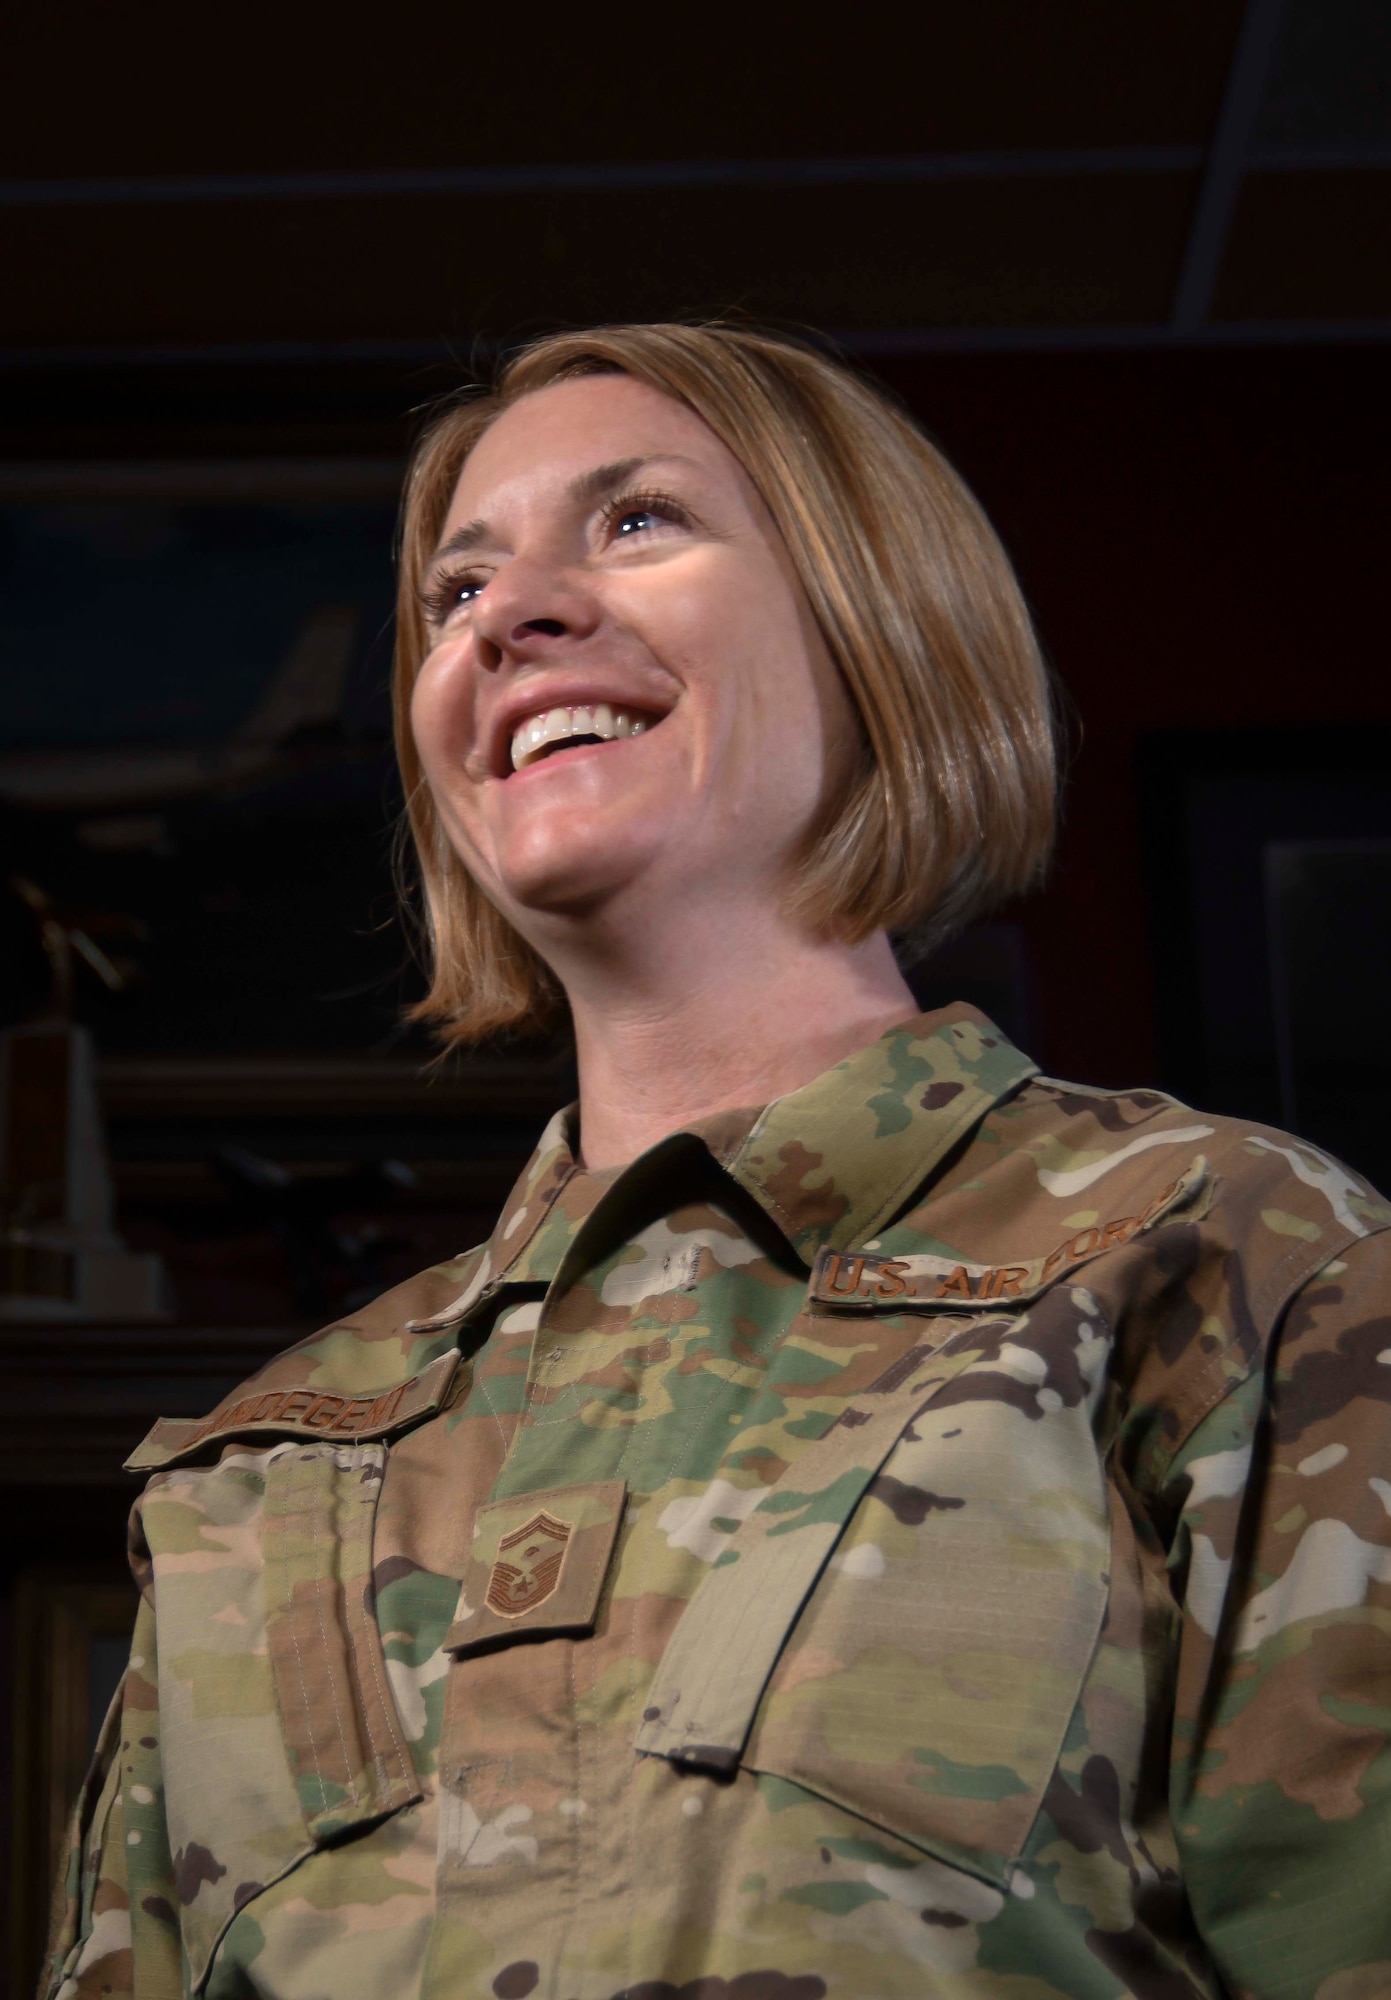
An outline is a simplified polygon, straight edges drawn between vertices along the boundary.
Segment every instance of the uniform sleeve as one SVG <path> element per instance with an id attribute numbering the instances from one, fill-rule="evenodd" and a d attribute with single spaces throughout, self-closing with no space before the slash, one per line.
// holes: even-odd
<path id="1" fill-rule="evenodd" d="M 184 1990 L 175 1880 L 164 1820 L 160 1773 L 154 1609 L 151 1587 L 143 1587 L 129 1662 L 101 1732 L 96 1754 L 69 1824 L 67 1844 L 56 1887 L 49 1945 L 38 2000 L 181 2000 Z"/>
<path id="2" fill-rule="evenodd" d="M 1198 1924 L 1229 1991 L 1248 2000 L 1354 2000 L 1391 1990 L 1391 1327 L 1391 1233 L 1361 1239 L 1304 1285 L 1286 1311 L 1264 1374 L 1242 1381 L 1201 1424 L 1173 1463 L 1172 1494 L 1182 1508 L 1171 1563 L 1184 1614 L 1175 1705 L 1171 1803 L 1188 1895 Z"/>

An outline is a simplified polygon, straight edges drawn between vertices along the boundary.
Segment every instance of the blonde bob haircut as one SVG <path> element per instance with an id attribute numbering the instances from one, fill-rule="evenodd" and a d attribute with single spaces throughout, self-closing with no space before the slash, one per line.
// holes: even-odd
<path id="1" fill-rule="evenodd" d="M 419 861 L 432 983 L 412 1015 L 431 1022 L 455 1046 L 552 1017 L 562 998 L 549 969 L 482 892 L 448 844 L 411 736 L 409 701 L 429 645 L 421 592 L 466 457 L 490 423 L 518 399 L 577 376 L 619 372 L 646 383 L 694 411 L 742 464 L 775 522 L 861 723 L 860 755 L 806 846 L 788 885 L 789 907 L 817 933 L 857 940 L 885 927 L 916 957 L 999 899 L 1029 887 L 1045 866 L 1053 837 L 1057 772 L 1051 691 L 1027 608 L 1007 557 L 977 501 L 940 453 L 884 395 L 811 348 L 742 327 L 652 323 L 561 333 L 536 341 L 505 363 L 491 392 L 452 403 L 423 433 L 404 487 L 393 708 L 409 826 Z"/>

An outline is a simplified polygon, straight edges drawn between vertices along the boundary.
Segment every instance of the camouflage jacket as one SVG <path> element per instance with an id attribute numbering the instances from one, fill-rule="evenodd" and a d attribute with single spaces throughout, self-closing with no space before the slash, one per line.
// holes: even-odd
<path id="1" fill-rule="evenodd" d="M 132 1555 L 142 1599 L 131 1662 L 74 1819 L 46 1994 L 370 2000 L 1113 2000 L 1225 1995 L 1370 2000 L 1391 1988 L 1391 1213 L 1345 1170 L 1288 1136 L 1197 1114 L 1158 1093 L 1098 1091 L 1048 1080 L 969 1008 L 910 1023 L 767 1109 L 707 1119 L 606 1175 L 576 1168 L 566 1113 L 550 1126 L 488 1243 L 292 1348 L 203 1421 L 162 1421 L 131 1461 L 153 1475 L 133 1514 Z"/>

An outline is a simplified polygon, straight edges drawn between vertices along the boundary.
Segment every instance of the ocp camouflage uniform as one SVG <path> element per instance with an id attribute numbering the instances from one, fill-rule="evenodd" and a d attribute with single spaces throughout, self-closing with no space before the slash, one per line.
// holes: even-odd
<path id="1" fill-rule="evenodd" d="M 141 1607 L 130 1667 L 76 1817 L 48 1994 L 427 2000 L 897 2000 L 1179 2000 L 1221 1994 L 1363 2000 L 1391 1993 L 1391 1213 L 1342 1168 L 1287 1136 L 1197 1114 L 1152 1091 L 1101 1092 L 1047 1080 L 969 1008 L 911 1023 L 765 1110 L 705 1119 L 618 1172 L 576 1168 L 567 1113 L 553 1121 L 487 1244 L 283 1354 L 204 1423 L 162 1421 L 131 1461 L 154 1474 L 132 1520 Z"/>

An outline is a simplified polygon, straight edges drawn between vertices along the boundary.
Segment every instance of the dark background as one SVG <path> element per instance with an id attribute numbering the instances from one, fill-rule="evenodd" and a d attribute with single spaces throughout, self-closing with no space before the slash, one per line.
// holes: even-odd
<path id="1" fill-rule="evenodd" d="M 1215 1109 L 1298 1124 L 1386 1179 L 1386 1019 L 1391 668 L 1386 640 L 1391 253 L 1391 12 L 1362 0 L 980 0 L 924 4 L 882 17 L 749 9 L 486 17 L 421 4 L 397 19 L 302 9 L 14 9 L 0 72 L 0 754 L 227 733 L 255 702 L 307 603 L 346 594 L 362 610 L 345 703 L 333 727 L 295 740 L 276 778 L 152 810 L 164 831 L 124 850 L 84 845 L 81 812 L 2 809 L 8 857 L 69 899 L 142 918 L 137 986 L 115 1001 L 86 981 L 79 1006 L 97 1035 L 122 1230 L 169 1263 L 178 1317 L 155 1330 L 3 1327 L 10 1394 L 0 1405 L 0 1471 L 23 1523 L 0 1580 L 6 1619 L 17 1569 L 119 1558 L 118 1457 L 160 1411 L 199 1410 L 305 1324 L 481 1232 L 549 1108 L 568 1094 L 564 1048 L 517 1049 L 421 1081 L 422 1048 L 398 1028 L 406 943 L 390 912 L 391 769 L 383 733 L 392 496 L 422 407 L 519 338 L 593 320 L 731 312 L 823 337 L 899 395 L 979 490 L 1017 565 L 1070 709 L 1071 757 L 1058 859 L 1047 886 L 920 975 L 924 993 L 982 998 L 1050 1071 L 1109 1086 L 1156 1082 Z M 0 921 L 0 1013 L 20 1019 L 43 986 L 32 937 L 12 901 Z M 159 517 L 200 554 L 184 649 L 159 568 L 139 567 Z M 30 530 L 57 511 L 117 558 L 39 562 Z M 286 1182 L 258 1196 L 217 1154 L 235 1143 Z M 409 1165 L 412 1187 L 382 1181 L 384 1158 Z"/>

